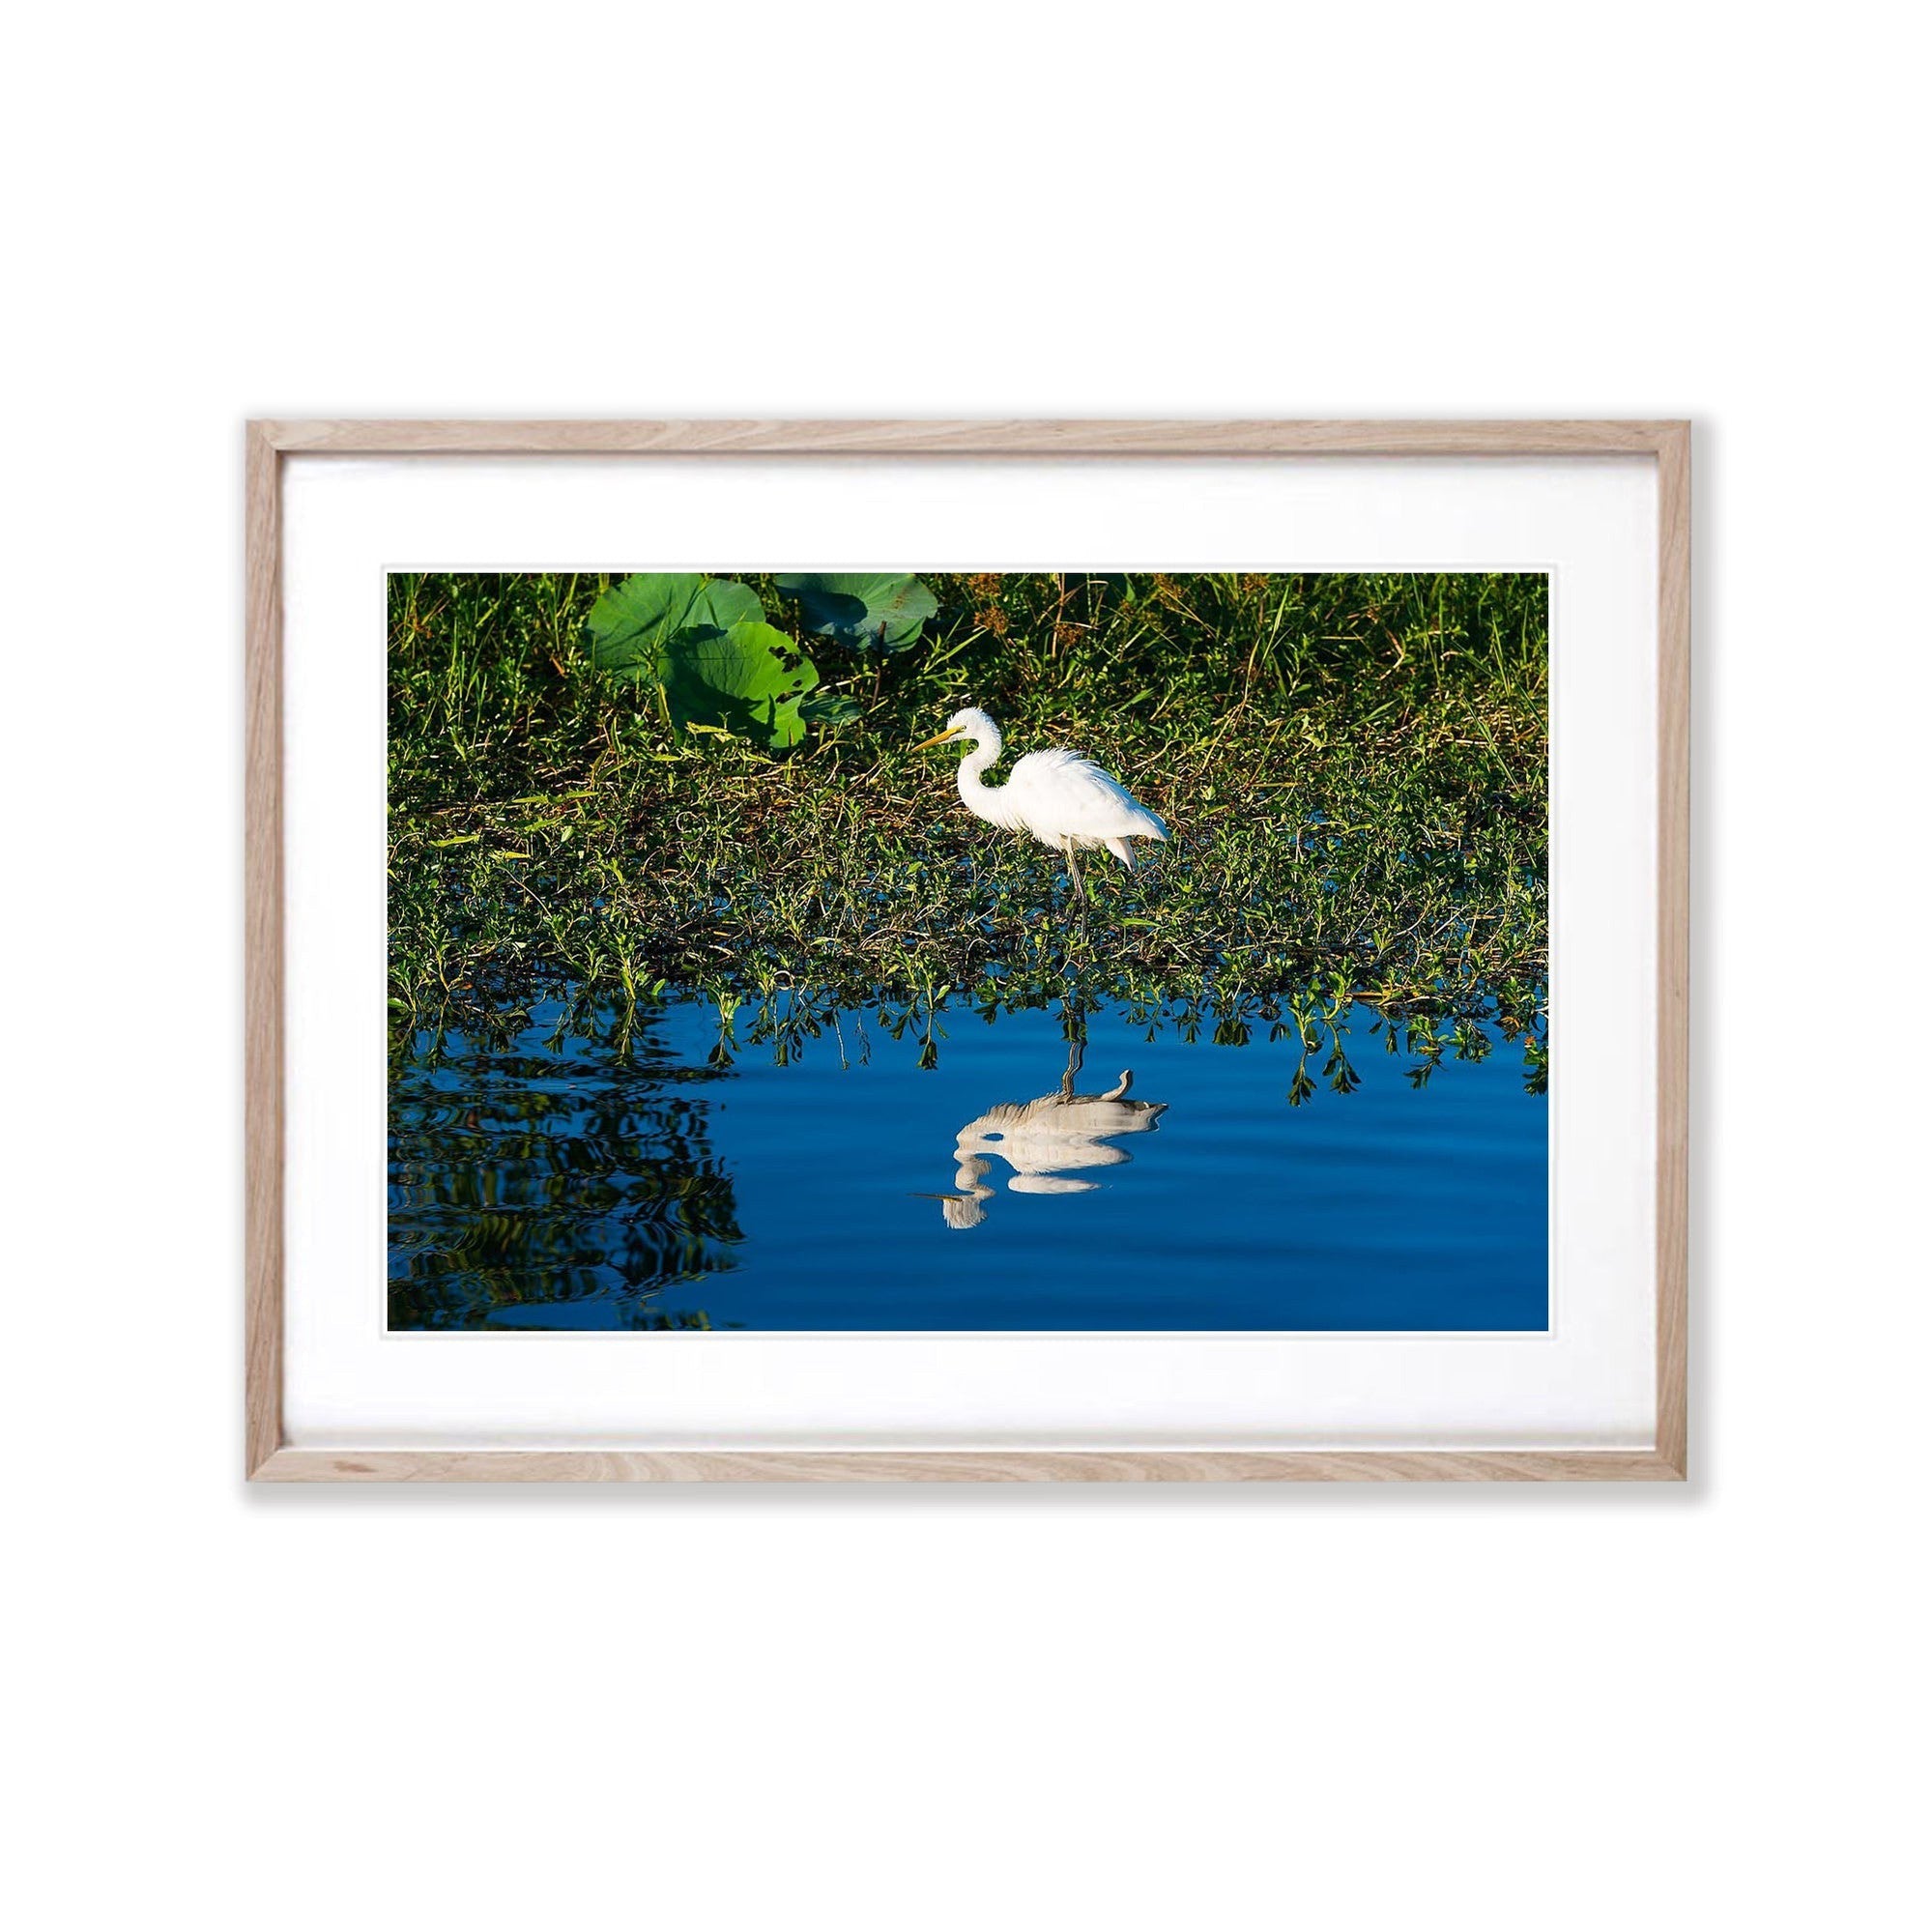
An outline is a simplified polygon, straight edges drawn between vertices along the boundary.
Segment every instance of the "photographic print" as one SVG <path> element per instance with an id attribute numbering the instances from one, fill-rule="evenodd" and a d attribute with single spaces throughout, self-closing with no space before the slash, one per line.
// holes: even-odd
<path id="1" fill-rule="evenodd" d="M 1548 1327 L 1548 579 L 1533 573 L 792 572 L 392 573 L 389 581 L 389 1325 L 392 1330 L 1540 1331 Z"/>

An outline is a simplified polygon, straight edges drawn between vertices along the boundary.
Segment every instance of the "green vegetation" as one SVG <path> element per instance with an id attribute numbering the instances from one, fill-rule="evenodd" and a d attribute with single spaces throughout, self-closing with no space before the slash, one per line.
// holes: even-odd
<path id="1" fill-rule="evenodd" d="M 1227 1026 L 1301 1024 L 1304 1039 L 1353 997 L 1374 1003 L 1419 1052 L 1490 1023 L 1525 1042 L 1534 1083 L 1541 1077 L 1546 976 L 1546 584 L 1530 575 L 1073 575 L 767 576 L 730 577 L 399 575 L 390 579 L 390 995 L 400 1024 L 436 1027 L 561 991 L 625 1003 L 690 987 L 737 1007 L 872 1005 L 915 1017 L 953 1003 L 1025 1005 L 1116 997 L 1152 1016 Z M 1101 854 L 1085 868 L 1096 905 L 1077 917 L 1055 854 L 969 818 L 952 789 L 956 753 L 907 751 L 966 702 L 993 711 L 1014 755 L 1058 742 L 1097 758 L 1174 828 L 1131 876 Z"/>

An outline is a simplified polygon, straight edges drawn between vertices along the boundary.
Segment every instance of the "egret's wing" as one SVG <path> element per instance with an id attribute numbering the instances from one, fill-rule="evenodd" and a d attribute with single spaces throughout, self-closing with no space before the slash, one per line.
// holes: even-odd
<path id="1" fill-rule="evenodd" d="M 1159 817 L 1140 804 L 1121 783 L 1091 761 L 1068 750 L 1049 750 L 1027 754 L 1015 764 L 1005 791 L 1020 804 L 1027 829 L 1053 837 L 1071 836 L 1098 841 L 1129 835 L 1166 840 L 1168 828 Z"/>

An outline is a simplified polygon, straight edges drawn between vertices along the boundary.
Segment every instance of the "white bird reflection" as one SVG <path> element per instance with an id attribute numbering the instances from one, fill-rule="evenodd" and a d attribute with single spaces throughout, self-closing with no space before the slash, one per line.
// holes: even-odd
<path id="1" fill-rule="evenodd" d="M 1123 1070 L 1117 1082 L 1102 1094 L 1079 1094 L 1073 1088 L 1083 1055 L 1083 1044 L 1074 1044 L 1059 1090 L 1026 1102 L 995 1105 L 961 1128 L 955 1149 L 957 1192 L 924 1197 L 939 1199 L 947 1226 L 966 1229 L 980 1225 L 997 1189 L 987 1182 L 995 1160 L 1002 1160 L 1013 1169 L 1005 1181 L 1008 1192 L 1034 1195 L 1072 1194 L 1095 1189 L 1097 1181 L 1080 1177 L 1078 1170 L 1125 1165 L 1133 1158 L 1127 1149 L 1112 1143 L 1117 1137 L 1151 1131 L 1168 1104 L 1129 1099 L 1132 1070 Z"/>

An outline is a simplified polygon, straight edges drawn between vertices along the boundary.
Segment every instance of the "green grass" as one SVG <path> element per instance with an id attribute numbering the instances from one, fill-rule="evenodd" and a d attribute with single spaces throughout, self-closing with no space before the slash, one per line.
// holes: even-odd
<path id="1" fill-rule="evenodd" d="M 764 1011 L 874 1002 L 926 1018 L 949 1002 L 1028 1004 L 1110 997 L 1198 1024 L 1311 1024 L 1343 998 L 1369 999 L 1425 1040 L 1483 1021 L 1523 1037 L 1540 1071 L 1546 979 L 1546 583 L 1540 575 L 927 576 L 941 608 L 917 646 L 883 660 L 805 636 L 823 683 L 858 704 L 858 719 L 778 757 L 712 734 L 677 744 L 649 697 L 591 669 L 582 623 L 606 576 L 395 576 L 390 583 L 390 995 L 400 1024 L 471 1018 L 561 990 L 623 1003 L 681 986 Z M 968 817 L 952 788 L 957 753 L 907 751 L 967 701 L 999 718 L 1011 754 L 1063 742 L 1104 763 L 1174 829 L 1131 877 L 1099 853 L 1084 868 L 1095 905 L 1076 918 L 1055 855 Z M 771 620 L 795 633 L 795 608 L 754 573 Z"/>

